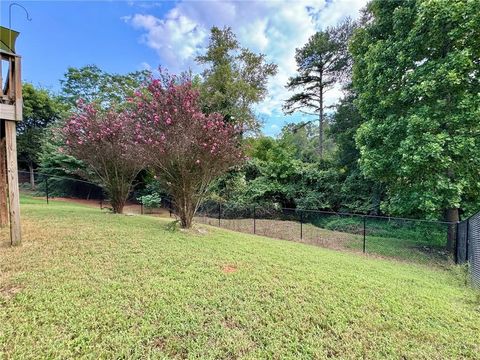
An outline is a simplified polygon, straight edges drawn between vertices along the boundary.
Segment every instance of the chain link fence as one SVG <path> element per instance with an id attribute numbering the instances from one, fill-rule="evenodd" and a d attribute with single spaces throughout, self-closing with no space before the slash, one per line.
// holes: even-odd
<path id="1" fill-rule="evenodd" d="M 368 253 L 381 257 L 392 258 L 402 261 L 440 265 L 450 263 L 451 259 L 447 250 L 447 238 L 449 228 L 456 228 L 457 224 L 439 221 L 432 221 L 323 211 L 280 208 L 270 207 L 253 207 L 223 206 L 217 203 L 208 202 L 201 206 L 196 216 L 196 221 L 202 223 L 241 232 L 254 234 L 315 245 L 340 250 Z"/>
<path id="2" fill-rule="evenodd" d="M 372 254 L 376 256 L 424 264 L 444 265 L 451 262 L 450 254 L 446 249 L 449 230 L 455 229 L 457 234 L 455 260 L 459 263 L 470 262 L 475 282 L 480 284 L 480 214 L 464 222 L 454 223 L 357 214 L 310 210 L 280 208 L 273 206 L 223 206 L 218 203 L 210 201 L 204 203 L 197 212 L 195 221 L 236 231 L 309 244 L 339 250 Z M 19 171 L 20 187 L 24 193 L 44 197 L 47 203 L 52 198 L 77 201 L 96 206 L 102 209 L 109 208 L 110 204 L 102 189 L 98 185 L 78 178 L 25 171 Z M 157 216 L 172 217 L 174 213 L 170 200 L 166 197 L 162 198 L 160 206 L 154 207 L 143 206 L 134 192 L 127 202 L 123 212 L 134 214 L 149 214 Z"/>
<path id="3" fill-rule="evenodd" d="M 467 219 L 458 223 L 457 227 L 456 256 L 456 262 L 459 264 L 469 264 L 469 271 L 472 284 L 476 287 L 480 287 L 480 212 Z"/>
<path id="4" fill-rule="evenodd" d="M 101 186 L 95 183 L 87 181 L 69 174 L 63 175 L 45 173 L 20 170 L 18 173 L 20 192 L 34 197 L 43 198 L 47 204 L 52 199 L 70 201 L 93 206 L 108 210 L 112 208 L 110 201 Z M 171 217 L 173 216 L 171 201 L 168 196 L 161 197 L 161 200 L 158 206 L 151 207 L 143 205 L 139 198 L 138 187 L 130 195 L 124 207 L 124 213 L 131 214 L 146 214 L 150 215 Z"/>

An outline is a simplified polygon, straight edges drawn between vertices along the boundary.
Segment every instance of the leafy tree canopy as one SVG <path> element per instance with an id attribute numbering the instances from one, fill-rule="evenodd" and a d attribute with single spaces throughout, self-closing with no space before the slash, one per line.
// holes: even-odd
<path id="1" fill-rule="evenodd" d="M 264 54 L 257 54 L 246 48 L 241 47 L 230 27 L 222 28 L 212 27 L 209 45 L 205 54 L 196 58 L 197 62 L 206 66 L 202 75 L 203 81 L 200 87 L 200 99 L 203 111 L 208 114 L 216 112 L 222 114 L 227 120 L 236 124 L 244 125 L 247 130 L 258 130 L 259 123 L 251 106 L 263 100 L 267 93 L 267 79 L 277 73 L 277 65 L 266 62 Z"/>
<path id="2" fill-rule="evenodd" d="M 128 98 L 133 96 L 134 91 L 149 79 L 151 72 L 147 70 L 133 72 L 123 75 L 117 74 L 113 74 L 106 72 L 95 65 L 89 65 L 79 68 L 70 67 L 64 75 L 64 78 L 60 81 L 62 86 L 62 97 L 64 101 L 74 108 L 78 99 L 82 99 L 87 103 L 95 103 L 101 107 L 106 109 L 116 104 L 117 109 Z"/>
<path id="3" fill-rule="evenodd" d="M 389 198 L 384 208 L 391 213 L 411 215 L 422 214 L 437 217 L 447 210 L 449 220 L 459 219 L 457 209 L 464 206 L 467 198 L 479 202 L 480 176 L 480 2 L 475 0 L 384 1 L 374 0 L 369 4 L 364 26 L 356 32 L 351 47 L 354 59 L 353 83 L 358 95 L 357 103 L 361 114 L 366 120 L 359 129 L 357 139 L 361 155 L 361 168 L 366 175 L 386 184 Z"/>
<path id="4" fill-rule="evenodd" d="M 29 83 L 24 83 L 22 88 L 23 98 L 23 120 L 17 124 L 17 129 L 18 133 L 17 137 L 18 149 L 18 156 L 20 163 L 25 163 L 32 171 L 34 166 L 38 161 L 42 138 L 46 127 L 60 118 L 66 109 L 59 100 L 59 99 L 45 89 L 37 88 Z"/>

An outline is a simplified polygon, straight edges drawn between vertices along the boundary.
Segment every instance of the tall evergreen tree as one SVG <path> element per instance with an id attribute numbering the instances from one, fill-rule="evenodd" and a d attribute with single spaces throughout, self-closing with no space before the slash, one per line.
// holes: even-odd
<path id="1" fill-rule="evenodd" d="M 297 75 L 290 78 L 286 88 L 293 91 L 300 90 L 286 101 L 283 110 L 288 114 L 298 111 L 311 115 L 318 115 L 319 133 L 318 150 L 319 156 L 323 157 L 324 139 L 325 101 L 325 93 L 343 80 L 349 73 L 350 58 L 348 52 L 348 41 L 355 25 L 350 19 L 347 19 L 337 27 L 328 28 L 313 35 L 303 47 L 296 50 Z"/>

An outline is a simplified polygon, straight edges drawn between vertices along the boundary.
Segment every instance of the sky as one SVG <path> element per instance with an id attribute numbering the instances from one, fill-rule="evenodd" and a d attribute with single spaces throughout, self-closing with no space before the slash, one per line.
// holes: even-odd
<path id="1" fill-rule="evenodd" d="M 23 79 L 56 92 L 61 87 L 59 82 L 68 67 L 79 67 L 90 64 L 95 64 L 107 72 L 124 73 L 147 68 L 154 69 L 161 65 L 174 73 L 190 68 L 195 72 L 202 71 L 193 59 L 203 53 L 208 42 L 209 30 L 212 26 L 230 26 L 237 35 L 241 45 L 265 54 L 268 61 L 278 64 L 278 74 L 269 81 L 267 99 L 254 107 L 258 117 L 264 122 L 263 131 L 269 135 L 277 135 L 282 126 L 291 121 L 307 120 L 306 115 L 285 116 L 282 111 L 282 104 L 291 94 L 285 88 L 288 78 L 295 74 L 296 66 L 294 57 L 295 49 L 306 43 L 311 35 L 348 17 L 358 18 L 360 9 L 366 5 L 366 0 L 271 0 L 211 1 L 175 1 L 169 2 L 147 1 L 17 1 L 26 7 L 33 21 L 28 21 L 23 10 L 17 6 L 12 7 L 12 28 L 21 32 L 17 42 L 17 52 L 22 56 Z M 0 4 L 0 24 L 8 27 L 10 1 L 2 0 Z M 340 89 L 332 89 L 326 96 L 328 104 L 333 104 L 341 95 Z"/>

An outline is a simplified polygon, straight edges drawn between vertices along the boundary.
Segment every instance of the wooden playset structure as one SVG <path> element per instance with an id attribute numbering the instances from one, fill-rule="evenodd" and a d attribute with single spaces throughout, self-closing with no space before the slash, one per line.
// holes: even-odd
<path id="1" fill-rule="evenodd" d="M 11 245 L 19 245 L 21 241 L 19 194 L 17 159 L 16 130 L 16 123 L 22 120 L 22 111 L 23 107 L 21 73 L 21 57 L 15 53 L 15 40 L 19 33 L 0 26 L 0 139 L 0 226 L 4 227 L 10 224 L 10 237 Z"/>

